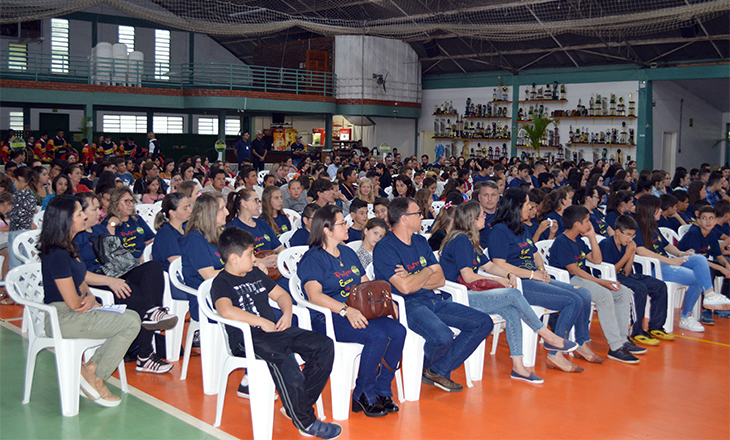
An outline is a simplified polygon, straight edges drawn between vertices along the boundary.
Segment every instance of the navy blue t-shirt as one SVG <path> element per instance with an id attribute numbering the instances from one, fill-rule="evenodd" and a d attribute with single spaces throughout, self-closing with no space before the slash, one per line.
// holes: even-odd
<path id="1" fill-rule="evenodd" d="M 489 236 L 491 232 L 497 214 L 497 210 L 492 214 L 484 212 L 485 218 L 485 226 L 480 232 L 480 245 L 483 249 L 488 247 L 489 241 Z"/>
<path id="2" fill-rule="evenodd" d="M 44 304 L 50 304 L 56 302 L 63 302 L 64 300 L 54 280 L 72 278 L 77 291 L 85 279 L 87 271 L 85 264 L 77 259 L 72 258 L 66 250 L 58 248 L 49 254 L 41 257 L 42 274 L 44 293 Z"/>
<path id="3" fill-rule="evenodd" d="M 169 270 L 170 263 L 167 258 L 182 255 L 179 243 L 179 240 L 184 236 L 180 232 L 168 223 L 164 223 L 158 231 L 154 242 L 152 246 L 152 260 L 162 263 L 165 271 Z"/>
<path id="4" fill-rule="evenodd" d="M 139 259 L 142 255 L 146 246 L 146 242 L 155 238 L 155 234 L 141 217 L 135 219 L 131 217 L 127 220 L 115 226 L 115 235 L 121 239 L 123 247 L 131 252 L 134 257 Z M 108 222 L 108 217 L 100 224 L 106 228 Z"/>
<path id="5" fill-rule="evenodd" d="M 487 263 L 489 259 L 484 255 L 478 255 L 466 234 L 459 234 L 445 245 L 440 257 L 440 263 L 446 280 L 454 282 L 458 282 L 461 269 L 468 267 L 476 273 L 480 267 Z"/>
<path id="6" fill-rule="evenodd" d="M 626 251 L 626 247 L 621 245 L 616 240 L 615 236 L 610 238 L 602 240 L 599 244 L 599 247 L 601 251 L 602 257 L 603 262 L 614 265 L 620 261 L 624 256 Z M 621 273 L 627 276 L 630 274 L 626 274 L 623 267 Z"/>
<path id="7" fill-rule="evenodd" d="M 347 243 L 349 243 L 355 241 L 362 240 L 362 230 L 358 230 L 353 227 L 350 227 L 348 231 L 348 236 Z"/>
<path id="8" fill-rule="evenodd" d="M 278 227 L 278 231 L 275 231 L 277 237 L 286 232 L 291 231 L 292 227 L 290 222 L 288 218 L 285 214 L 279 214 L 274 220 Z"/>
<path id="9" fill-rule="evenodd" d="M 519 236 L 514 233 L 503 222 L 495 225 L 490 235 L 488 251 L 491 259 L 504 259 L 507 263 L 517 267 L 529 270 L 539 270 L 534 261 L 534 254 L 538 251 L 527 229 Z"/>
<path id="10" fill-rule="evenodd" d="M 620 216 L 616 211 L 611 211 L 606 214 L 605 218 L 605 222 L 607 226 L 611 226 L 610 227 L 615 229 L 615 223 L 616 219 Z"/>
<path id="11" fill-rule="evenodd" d="M 550 266 L 561 269 L 566 269 L 569 264 L 576 264 L 578 268 L 588 272 L 586 262 L 586 255 L 590 253 L 590 249 L 580 237 L 577 237 L 575 241 L 571 240 L 567 235 L 561 233 L 554 241 L 551 247 L 548 262 Z"/>
<path id="12" fill-rule="evenodd" d="M 552 211 L 546 215 L 545 219 L 551 219 L 557 222 L 558 228 L 555 233 L 555 237 L 562 235 L 566 228 L 562 217 L 563 216 L 554 211 Z M 549 239 L 550 233 L 550 229 L 548 228 L 541 234 L 540 239 L 545 240 Z"/>
<path id="13" fill-rule="evenodd" d="M 198 271 L 209 266 L 216 270 L 223 269 L 224 265 L 217 247 L 209 243 L 199 231 L 195 230 L 182 237 L 179 242 L 181 251 L 182 265 L 182 274 L 184 279 L 185 285 L 196 289 L 205 281 Z"/>
<path id="14" fill-rule="evenodd" d="M 662 214 L 657 222 L 657 227 L 665 227 L 671 229 L 677 233 L 681 224 L 677 219 L 672 217 L 668 218 L 664 217 Z"/>
<path id="15" fill-rule="evenodd" d="M 527 182 L 519 178 L 513 178 L 509 183 L 507 186 L 507 188 L 517 188 L 523 183 L 527 183 Z"/>
<path id="16" fill-rule="evenodd" d="M 296 246 L 308 246 L 309 244 L 310 232 L 303 227 L 298 229 L 297 229 L 290 239 L 289 243 L 291 247 Z"/>
<path id="17" fill-rule="evenodd" d="M 254 250 L 257 252 L 267 250 L 276 250 L 281 244 L 275 233 L 269 224 L 264 220 L 260 218 L 253 218 L 256 226 L 252 228 L 246 225 L 238 218 L 235 218 L 225 226 L 226 228 L 234 226 L 249 232 L 254 236 L 255 240 Z"/>
<path id="18" fill-rule="evenodd" d="M 712 231 L 716 233 L 718 238 L 724 236 L 722 235 L 730 236 L 730 223 L 720 224 L 718 222 L 714 228 L 714 230 Z"/>
<path id="19" fill-rule="evenodd" d="M 699 226 L 695 225 L 692 225 L 679 242 L 677 248 L 683 251 L 694 250 L 696 254 L 704 255 L 707 259 L 711 257 L 715 258 L 721 255 L 721 251 L 719 241 L 719 237 L 714 230 L 710 232 L 708 236 L 704 236 Z"/>
<path id="20" fill-rule="evenodd" d="M 534 218 L 531 222 L 531 224 L 524 223 L 524 226 L 529 237 L 533 238 L 535 234 L 539 227 L 539 223 Z"/>
<path id="21" fill-rule="evenodd" d="M 389 281 L 395 274 L 396 265 L 400 265 L 410 274 L 416 274 L 430 266 L 439 264 L 425 237 L 414 233 L 411 238 L 411 245 L 407 245 L 398 238 L 396 234 L 390 232 L 375 245 L 373 252 L 373 259 L 375 279 Z M 432 297 L 437 295 L 431 290 L 421 288 L 417 291 L 403 296 L 408 301 L 416 297 Z M 397 294 L 402 294 L 393 286 L 392 291 Z"/>
<path id="22" fill-rule="evenodd" d="M 651 250 L 656 253 L 663 256 L 668 257 L 668 256 L 664 248 L 669 244 L 663 236 L 658 232 L 658 231 L 654 233 L 652 241 L 652 246 Z M 644 240 L 640 229 L 636 231 L 634 240 L 638 248 L 640 246 L 643 247 L 644 245 Z"/>
<path id="23" fill-rule="evenodd" d="M 336 258 L 320 247 L 312 248 L 305 253 L 297 267 L 297 273 L 301 280 L 301 287 L 306 296 L 305 284 L 310 281 L 317 281 L 322 287 L 322 293 L 340 302 L 345 303 L 352 287 L 360 283 L 365 272 L 356 253 L 347 246 L 339 244 L 338 249 L 341 257 Z"/>
<path id="24" fill-rule="evenodd" d="M 78 250 L 79 257 L 86 267 L 89 272 L 100 273 L 101 266 L 97 259 L 96 255 L 93 249 L 93 244 L 97 237 L 100 235 L 109 233 L 106 227 L 99 225 L 95 225 L 90 233 L 85 230 L 77 233 L 74 240 Z"/>
<path id="25" fill-rule="evenodd" d="M 594 229 L 595 233 L 601 235 L 605 237 L 609 237 L 608 230 L 608 226 L 606 222 L 596 210 L 590 212 L 589 218 Z"/>

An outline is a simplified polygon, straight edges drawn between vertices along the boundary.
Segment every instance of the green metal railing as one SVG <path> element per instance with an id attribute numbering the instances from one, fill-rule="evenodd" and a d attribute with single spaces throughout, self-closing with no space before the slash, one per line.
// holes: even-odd
<path id="1" fill-rule="evenodd" d="M 16 79 L 75 83 L 183 89 L 194 89 L 203 88 L 220 89 L 328 96 L 335 96 L 336 77 L 333 73 L 259 66 L 207 63 L 159 64 L 154 62 L 119 59 L 65 56 L 41 53 L 21 54 L 0 49 L 0 77 L 8 79 Z"/>

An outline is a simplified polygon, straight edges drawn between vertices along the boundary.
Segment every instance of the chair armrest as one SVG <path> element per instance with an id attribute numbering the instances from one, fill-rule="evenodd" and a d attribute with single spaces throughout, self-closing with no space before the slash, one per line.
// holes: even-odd
<path id="1" fill-rule="evenodd" d="M 408 325 L 406 308 L 405 303 L 405 299 L 400 295 L 393 293 L 392 296 L 393 301 L 398 305 L 398 314 L 399 318 L 398 319 L 400 324 L 404 326 L 407 329 L 409 329 Z"/>
<path id="2" fill-rule="evenodd" d="M 317 311 L 323 314 L 325 318 L 326 331 L 326 335 L 336 342 L 336 338 L 333 325 L 332 313 L 328 308 L 314 304 L 305 298 L 300 289 L 298 277 L 295 272 L 289 280 L 290 292 L 299 305 L 308 308 L 308 309 Z M 310 324 L 311 322 L 311 315 L 310 317 Z"/>
<path id="3" fill-rule="evenodd" d="M 434 290 L 437 290 L 451 294 L 454 301 L 455 302 L 469 307 L 468 292 L 466 286 L 456 283 L 448 281 L 445 281 L 445 285 L 442 287 Z"/>
<path id="4" fill-rule="evenodd" d="M 107 290 L 96 288 L 89 286 L 90 293 L 96 297 L 100 298 L 103 306 L 114 304 L 114 296 L 113 292 Z"/>
<path id="5" fill-rule="evenodd" d="M 544 266 L 548 274 L 554 277 L 558 281 L 568 283 L 570 283 L 570 275 L 568 271 L 561 269 L 552 267 L 546 264 Z"/>
<path id="6" fill-rule="evenodd" d="M 588 261 L 586 261 L 588 268 L 594 269 L 598 271 L 601 279 L 612 281 L 616 281 L 616 277 L 615 266 L 610 264 L 606 263 L 595 264 Z"/>
<path id="7" fill-rule="evenodd" d="M 311 319 L 310 314 L 307 308 L 298 305 L 292 304 L 292 314 L 297 316 L 299 323 L 299 327 L 304 330 L 312 330 L 311 325 Z M 278 304 L 269 297 L 269 303 L 272 308 L 280 309 Z"/>
<path id="8" fill-rule="evenodd" d="M 635 254 L 634 261 L 634 265 L 639 264 L 642 269 L 642 274 L 650 276 L 653 276 L 659 280 L 663 280 L 661 273 L 661 267 L 660 263 L 658 259 L 636 255 Z M 652 273 L 652 269 L 654 269 L 654 273 Z"/>

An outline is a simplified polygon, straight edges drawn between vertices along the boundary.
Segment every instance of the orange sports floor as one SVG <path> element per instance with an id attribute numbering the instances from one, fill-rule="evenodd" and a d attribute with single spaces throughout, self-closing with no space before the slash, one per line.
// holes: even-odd
<path id="1" fill-rule="evenodd" d="M 675 326 L 676 341 L 649 348 L 639 365 L 627 365 L 608 360 L 600 366 L 576 360 L 586 371 L 575 374 L 546 369 L 544 361 L 546 352 L 540 347 L 535 372 L 546 381 L 542 386 L 510 380 L 511 365 L 506 339 L 502 335 L 496 356 L 486 355 L 483 381 L 474 382 L 474 387 L 452 395 L 424 385 L 419 402 L 403 402 L 399 413 L 376 419 L 370 419 L 361 414 L 351 414 L 349 420 L 340 423 L 343 428 L 342 439 L 458 439 L 485 438 L 580 439 L 730 439 L 730 319 L 716 318 L 717 325 L 702 333 L 687 332 Z M 131 363 L 126 366 L 130 385 L 212 426 L 215 415 L 216 397 L 203 395 L 199 359 L 193 357 L 186 382 L 179 379 L 182 360 L 177 363 L 171 374 L 157 375 L 135 373 Z M 221 430 L 237 438 L 252 439 L 249 402 L 237 397 L 235 391 L 243 373 L 239 370 L 231 375 Z M 277 399 L 273 439 L 302 438 L 292 424 L 277 411 L 281 404 Z M 593 350 L 605 359 L 607 345 L 596 319 L 591 328 Z M 0 318 L 19 326 L 20 306 L 0 306 Z M 323 395 L 327 421 L 332 421 L 328 387 Z M 463 367 L 454 372 L 453 379 L 465 385 Z M 115 433 L 114 438 L 126 438 L 123 433 Z"/>

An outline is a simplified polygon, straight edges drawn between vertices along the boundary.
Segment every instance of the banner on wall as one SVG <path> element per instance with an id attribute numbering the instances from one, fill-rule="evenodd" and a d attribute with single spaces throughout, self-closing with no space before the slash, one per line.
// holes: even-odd
<path id="1" fill-rule="evenodd" d="M 273 150 L 278 151 L 283 151 L 287 148 L 286 135 L 285 129 L 279 128 L 275 128 L 277 129 L 273 129 Z"/>
<path id="2" fill-rule="evenodd" d="M 326 134 L 326 130 L 324 129 L 312 129 L 313 137 L 312 145 L 317 145 L 319 146 L 324 145 L 324 142 Z"/>
<path id="3" fill-rule="evenodd" d="M 297 130 L 295 129 L 286 129 L 286 144 L 285 149 L 295 141 L 295 138 L 297 134 Z"/>
<path id="4" fill-rule="evenodd" d="M 339 131 L 339 140 L 342 141 L 350 141 L 351 139 L 351 133 L 352 129 L 348 128 L 341 128 Z"/>

